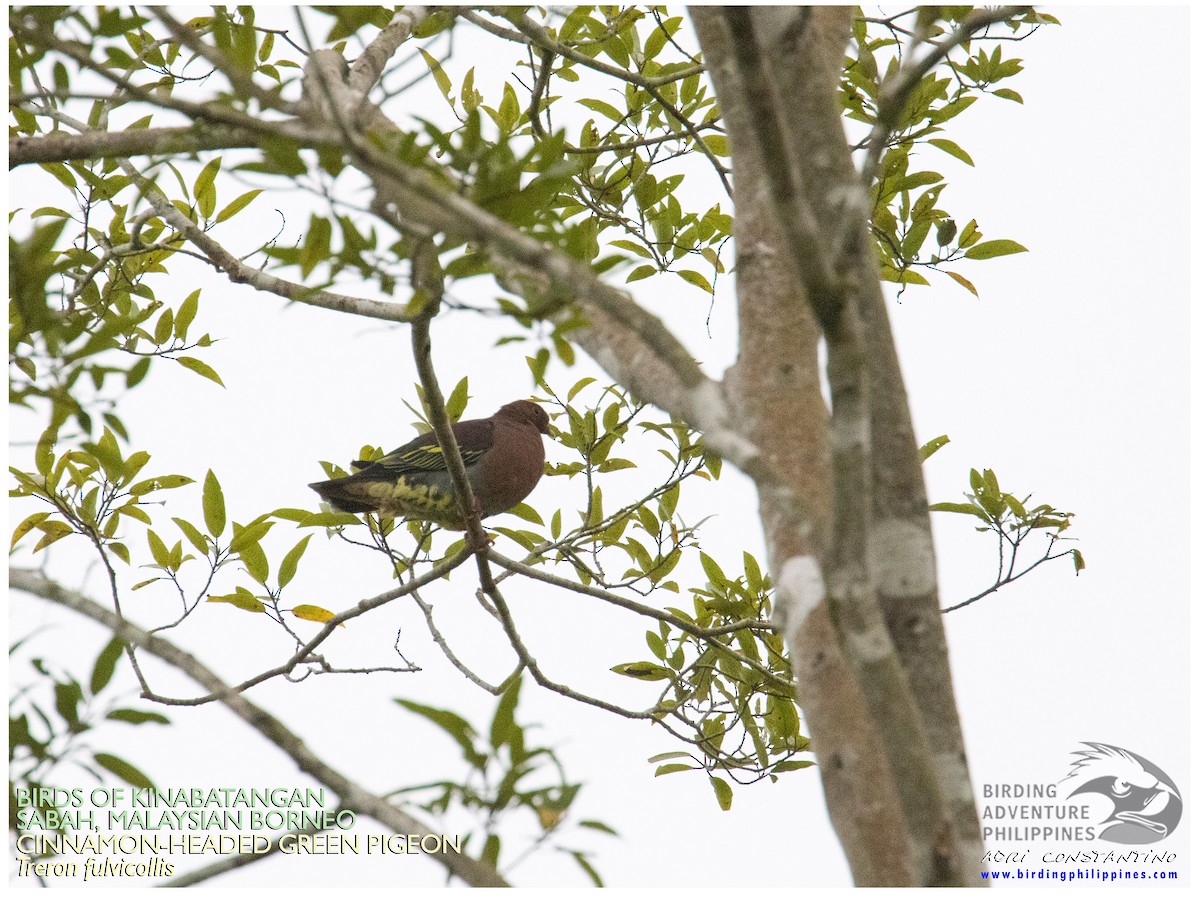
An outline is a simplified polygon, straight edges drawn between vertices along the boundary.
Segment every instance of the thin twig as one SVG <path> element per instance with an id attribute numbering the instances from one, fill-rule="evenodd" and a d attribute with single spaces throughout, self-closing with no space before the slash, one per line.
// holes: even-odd
<path id="1" fill-rule="evenodd" d="M 266 710 L 251 702 L 192 655 L 159 636 L 150 635 L 84 595 L 60 585 L 35 570 L 10 567 L 9 578 L 11 586 L 72 610 L 106 627 L 127 644 L 137 645 L 171 665 L 205 688 L 231 711 L 290 758 L 298 768 L 337 794 L 340 799 L 339 808 L 370 816 L 397 834 L 433 835 L 433 831 L 418 820 L 362 787 L 328 764 L 309 749 L 303 738 Z M 508 886 L 495 869 L 464 854 L 448 849 L 441 849 L 429 854 L 451 873 L 473 886 Z"/>
<path id="2" fill-rule="evenodd" d="M 862 183 L 869 188 L 873 185 L 881 162 L 885 143 L 895 129 L 909 97 L 925 75 L 959 46 L 969 41 L 976 32 L 1006 20 L 1030 8 L 1021 6 L 1002 6 L 994 8 L 977 10 L 969 16 L 944 40 L 934 43 L 925 55 L 899 70 L 880 87 L 876 121 L 871 133 L 866 156 L 863 162 Z"/>

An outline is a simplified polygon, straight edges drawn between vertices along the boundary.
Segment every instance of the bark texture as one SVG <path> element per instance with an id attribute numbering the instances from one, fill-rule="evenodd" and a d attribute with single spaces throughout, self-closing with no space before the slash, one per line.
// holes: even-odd
<path id="1" fill-rule="evenodd" d="M 858 884 L 967 884 L 982 849 L 962 746 L 937 602 L 936 575 L 920 461 L 866 220 L 869 207 L 844 134 L 837 85 L 852 14 L 848 8 L 756 8 L 747 9 L 694 8 L 692 15 L 717 92 L 733 153 L 741 356 L 730 381 L 732 403 L 791 495 L 762 492 L 763 522 L 801 700 L 821 768 L 830 813 Z M 827 341 L 833 417 L 828 416 L 819 392 L 817 344 L 822 333 Z"/>

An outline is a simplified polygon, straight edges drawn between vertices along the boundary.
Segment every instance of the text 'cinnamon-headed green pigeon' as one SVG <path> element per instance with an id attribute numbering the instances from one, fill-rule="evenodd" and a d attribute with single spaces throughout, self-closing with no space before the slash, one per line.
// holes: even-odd
<path id="1" fill-rule="evenodd" d="M 338 510 L 351 513 L 373 512 L 431 522 L 456 531 L 466 527 L 459 510 L 451 477 L 434 434 L 429 431 L 377 460 L 356 462 L 359 471 L 346 477 L 309 484 L 320 496 Z M 451 426 L 482 518 L 515 508 L 532 491 L 543 474 L 545 455 L 541 435 L 549 433 L 549 417 L 544 409 L 531 401 L 519 400 L 505 405 L 489 418 L 461 421 Z"/>

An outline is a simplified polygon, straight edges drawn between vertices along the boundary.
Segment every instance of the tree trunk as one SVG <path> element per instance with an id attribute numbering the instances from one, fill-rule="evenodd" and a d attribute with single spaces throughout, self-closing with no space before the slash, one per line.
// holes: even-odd
<path id="1" fill-rule="evenodd" d="M 730 380 L 732 402 L 790 494 L 760 493 L 769 555 L 801 701 L 821 769 L 829 810 L 857 883 L 864 885 L 968 884 L 982 849 L 952 691 L 938 604 L 933 552 L 920 462 L 866 219 L 869 208 L 844 135 L 837 85 L 852 14 L 849 9 L 756 8 L 738 11 L 696 7 L 692 14 L 726 123 L 733 160 L 740 337 L 740 357 Z M 825 332 L 835 413 L 831 421 L 820 393 L 817 345 Z"/>

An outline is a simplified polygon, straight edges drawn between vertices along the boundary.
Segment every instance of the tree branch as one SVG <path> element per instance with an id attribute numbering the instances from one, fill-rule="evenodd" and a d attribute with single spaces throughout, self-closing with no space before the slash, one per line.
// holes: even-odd
<path id="1" fill-rule="evenodd" d="M 515 42 L 531 44 L 612 77 L 649 89 L 656 88 L 701 73 L 705 70 L 703 65 L 697 65 L 662 76 L 650 77 L 595 59 L 556 40 L 539 24 L 526 16 L 516 18 L 516 12 L 502 7 L 487 10 L 492 14 L 504 19 L 514 25 L 518 30 L 514 31 L 487 21 L 477 13 L 469 10 L 462 13 L 462 17 L 493 34 Z"/>
<path id="2" fill-rule="evenodd" d="M 350 68 L 348 83 L 364 99 L 381 77 L 387 62 L 401 45 L 411 37 L 413 29 L 426 19 L 430 12 L 423 6 L 405 6 L 396 13 L 392 20 L 366 48 Z"/>
<path id="3" fill-rule="evenodd" d="M 218 47 L 206 44 L 193 29 L 179 22 L 171 16 L 165 7 L 151 5 L 151 10 L 177 41 L 205 60 L 224 75 L 234 89 L 257 100 L 263 109 L 275 109 L 285 112 L 292 112 L 291 104 L 282 102 L 280 94 L 281 85 L 268 91 L 254 81 L 252 75 L 239 69 Z"/>
<path id="4" fill-rule="evenodd" d="M 326 621 L 316 635 L 296 651 L 285 663 L 260 673 L 227 690 L 237 693 L 241 693 L 256 685 L 278 676 L 286 676 L 298 666 L 309 660 L 314 650 L 329 637 L 338 626 L 385 604 L 409 594 L 442 577 L 460 565 L 470 554 L 465 549 L 455 555 L 433 566 L 428 572 L 384 593 L 361 601 L 353 607 L 338 614 Z M 226 698 L 218 694 L 210 694 L 195 698 L 173 698 L 146 691 L 142 695 L 153 701 L 172 706 L 195 706 L 217 701 L 225 702 Z"/>
<path id="5" fill-rule="evenodd" d="M 862 182 L 869 189 L 874 183 L 887 139 L 896 128 L 910 95 L 925 75 L 959 46 L 969 41 L 975 33 L 1030 9 L 1024 6 L 1002 6 L 976 10 L 942 41 L 935 42 L 924 56 L 899 69 L 881 85 L 877 107 L 876 121 L 869 138 L 867 153 L 862 165 Z"/>
<path id="6" fill-rule="evenodd" d="M 209 150 L 243 149 L 261 147 L 261 134 L 232 126 L 209 126 L 202 123 L 192 126 L 159 128 L 113 132 L 92 130 L 77 134 L 55 131 L 43 136 L 21 136 L 9 137 L 9 170 L 25 164 L 146 155 L 184 154 Z M 307 134 L 304 139 L 311 140 L 312 134 Z"/>
<path id="7" fill-rule="evenodd" d="M 388 321 L 407 322 L 412 318 L 404 305 L 340 294 L 287 281 L 243 263 L 174 206 L 156 184 L 137 170 L 126 160 L 120 160 L 123 169 L 138 186 L 159 215 L 205 254 L 208 259 L 234 283 L 249 285 L 257 290 L 274 294 L 299 303 L 329 310 Z"/>
<path id="8" fill-rule="evenodd" d="M 590 57 L 552 38 L 543 26 L 526 16 L 508 12 L 505 16 L 528 40 L 537 46 L 609 75 L 637 85 L 647 91 L 659 106 L 678 122 L 694 140 L 696 148 L 707 157 L 717 173 L 727 194 L 732 195 L 732 187 L 728 179 L 728 169 L 704 142 L 695 126 L 683 114 L 678 108 L 664 97 L 659 89 L 661 85 L 702 72 L 704 66 L 697 66 L 657 78 L 648 78 L 619 67 L 610 65 Z"/>
<path id="9" fill-rule="evenodd" d="M 371 817 L 396 833 L 434 835 L 427 826 L 381 798 L 371 793 L 325 762 L 308 748 L 303 739 L 266 710 L 252 703 L 189 653 L 160 637 L 149 634 L 78 592 L 68 589 L 35 570 L 9 567 L 10 586 L 72 610 L 104 626 L 128 644 L 136 645 L 178 669 L 205 688 L 225 706 L 293 760 L 299 769 L 339 795 L 341 808 Z M 429 853 L 450 872 L 472 886 L 509 886 L 496 870 L 463 854 L 448 849 Z"/>
<path id="10" fill-rule="evenodd" d="M 806 201 L 799 161 L 778 114 L 777 93 L 767 67 L 766 49 L 759 45 L 749 7 L 727 7 L 724 11 L 731 34 L 736 35 L 732 43 L 742 91 L 741 102 L 747 106 L 757 126 L 753 134 L 759 144 L 759 152 L 793 264 L 804 285 L 808 301 L 827 335 L 836 335 L 840 327 L 844 296 L 831 265 L 830 247 L 824 239 L 811 206 Z"/>

